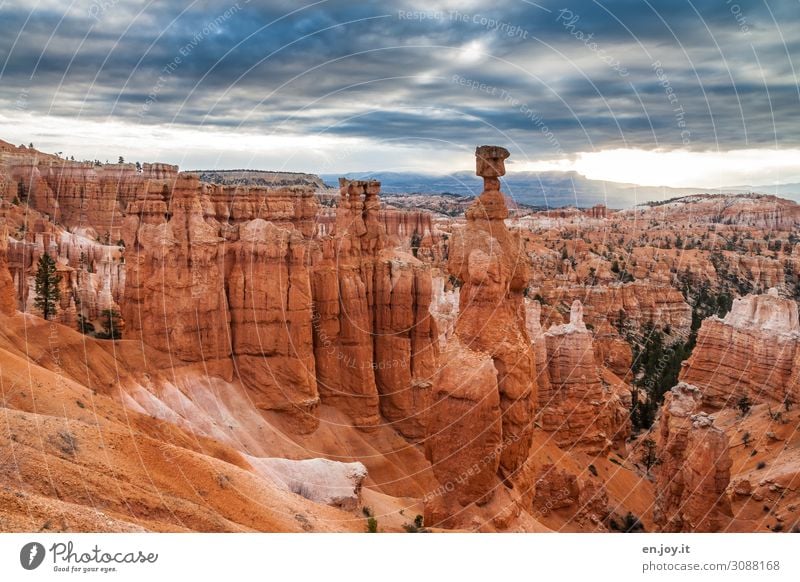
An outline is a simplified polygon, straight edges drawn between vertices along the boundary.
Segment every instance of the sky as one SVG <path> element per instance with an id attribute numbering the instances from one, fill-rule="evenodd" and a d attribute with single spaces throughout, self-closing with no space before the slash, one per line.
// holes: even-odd
<path id="1" fill-rule="evenodd" d="M 446 173 L 474 168 L 473 153 L 476 144 L 501 144 L 511 151 L 508 170 L 575 170 L 590 178 L 653 185 L 710 187 L 800 182 L 800 0 L 492 0 L 319 1 L 197 0 L 193 2 L 106 0 L 0 0 L 0 139 L 80 159 L 161 161 L 180 164 L 183 169 L 244 168 L 325 173 L 368 171 Z"/>

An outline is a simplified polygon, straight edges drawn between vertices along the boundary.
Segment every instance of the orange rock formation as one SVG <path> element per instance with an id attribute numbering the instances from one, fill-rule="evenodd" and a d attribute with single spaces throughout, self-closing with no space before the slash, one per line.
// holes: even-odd
<path id="1" fill-rule="evenodd" d="M 662 531 L 671 532 L 691 531 L 696 532 L 714 532 L 724 528 L 732 516 L 730 502 L 726 492 L 730 479 L 730 471 L 732 463 L 728 449 L 728 439 L 724 432 L 714 426 L 714 418 L 700 411 L 703 398 L 698 388 L 682 382 L 666 395 L 660 420 L 660 433 L 657 445 L 658 457 L 661 462 L 657 479 L 654 521 Z"/>
<path id="2" fill-rule="evenodd" d="M 582 306 L 577 299 L 572 306 L 569 324 L 551 327 L 545 335 L 548 367 L 549 389 L 539 391 L 539 416 L 543 430 L 553 432 L 558 446 L 567 449 L 574 448 L 595 454 L 607 452 L 613 446 L 621 446 L 630 433 L 629 411 L 618 394 L 601 378 L 600 369 L 596 363 L 591 333 L 584 324 Z"/>
<path id="3" fill-rule="evenodd" d="M 697 346 L 681 371 L 680 379 L 702 389 L 707 404 L 717 408 L 738 406 L 740 400 L 745 397 L 752 403 L 767 401 L 781 405 L 787 399 L 791 402 L 800 402 L 800 326 L 796 301 L 779 297 L 777 290 L 773 289 L 765 294 L 748 296 L 734 300 L 732 309 L 723 319 L 712 317 L 704 320 L 698 335 Z"/>

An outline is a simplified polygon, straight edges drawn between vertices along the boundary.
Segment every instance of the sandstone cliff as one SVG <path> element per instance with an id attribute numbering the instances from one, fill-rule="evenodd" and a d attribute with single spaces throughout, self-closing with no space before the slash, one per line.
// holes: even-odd
<path id="1" fill-rule="evenodd" d="M 691 323 L 691 308 L 677 289 L 668 285 L 638 282 L 622 284 L 618 283 L 604 286 L 556 286 L 549 282 L 542 286 L 541 293 L 548 304 L 568 306 L 577 299 L 584 305 L 586 322 L 596 328 L 609 323 L 617 325 L 631 324 L 639 331 L 646 323 L 660 329 L 668 328 L 672 334 L 684 337 L 688 336 Z"/>
<path id="2" fill-rule="evenodd" d="M 4 223 L 0 228 L 0 313 L 7 315 L 13 315 L 16 310 L 16 301 L 13 281 L 9 269 L 7 253 L 8 247 L 8 233 L 6 225 Z"/>
<path id="3" fill-rule="evenodd" d="M 180 174 L 168 199 L 163 193 L 149 189 L 130 205 L 124 231 L 126 245 L 127 271 L 123 311 L 129 336 L 137 337 L 183 362 L 202 362 L 229 379 L 233 370 L 250 391 L 257 408 L 285 413 L 297 430 L 310 431 L 318 423 L 312 412 L 318 401 L 311 328 L 311 290 L 307 265 L 308 244 L 298 230 L 288 230 L 258 218 L 224 229 L 208 206 L 199 178 L 190 174 Z"/>
<path id="4" fill-rule="evenodd" d="M 543 430 L 553 433 L 558 446 L 567 449 L 575 449 L 597 454 L 608 452 L 612 446 L 622 446 L 630 433 L 630 423 L 628 410 L 616 392 L 601 379 L 600 369 L 595 361 L 592 333 L 584 325 L 581 302 L 575 301 L 572 306 L 570 322 L 564 325 L 551 327 L 544 336 L 546 341 L 549 384 L 549 389 L 539 391 L 539 417 Z"/>
<path id="5" fill-rule="evenodd" d="M 800 402 L 800 391 L 798 363 L 800 356 L 800 328 L 796 301 L 780 298 L 774 289 L 763 295 L 751 295 L 735 300 L 731 310 L 723 320 L 714 316 L 704 320 L 698 334 L 697 345 L 681 371 L 680 379 L 702 389 L 708 405 L 718 408 L 738 406 L 741 399 L 746 398 L 752 403 L 765 401 L 781 404 L 787 399 L 791 402 Z"/>
<path id="6" fill-rule="evenodd" d="M 430 268 L 410 254 L 389 248 L 384 224 L 380 218 L 380 183 L 373 181 L 350 181 L 341 179 L 334 231 L 318 239 L 312 258 L 312 290 L 314 302 L 314 337 L 319 389 L 324 401 L 332 403 L 348 413 L 358 426 L 376 426 L 382 416 L 396 429 L 413 441 L 425 435 L 422 416 L 429 394 L 438 346 L 438 332 L 429 311 L 432 297 Z"/>
<path id="7" fill-rule="evenodd" d="M 319 402 L 312 334 L 311 288 L 307 263 L 308 243 L 298 231 L 285 229 L 258 218 L 240 225 L 238 239 L 225 246 L 217 245 L 225 254 L 225 296 L 217 307 L 224 313 L 227 304 L 230 320 L 230 343 L 237 374 L 248 389 L 256 406 L 261 409 L 282 412 L 295 420 L 299 430 L 309 430 L 317 426 L 314 411 Z"/>
<path id="8" fill-rule="evenodd" d="M 731 460 L 728 448 L 728 439 L 724 432 L 714 426 L 714 418 L 700 411 L 703 399 L 699 389 L 681 382 L 666 395 L 661 414 L 657 453 L 660 463 L 657 481 L 654 520 L 662 532 L 713 532 L 722 530 L 731 518 L 730 501 L 726 493 L 730 478 Z"/>

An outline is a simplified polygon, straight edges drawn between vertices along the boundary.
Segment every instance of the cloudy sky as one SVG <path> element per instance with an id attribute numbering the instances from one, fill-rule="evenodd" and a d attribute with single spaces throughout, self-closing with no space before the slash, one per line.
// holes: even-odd
<path id="1" fill-rule="evenodd" d="M 800 181 L 800 0 L 493 0 L 317 1 L 278 0 L 258 1 L 0 0 L 0 139 L 83 158 L 169 161 L 187 168 L 253 168 L 330 173 L 352 171 L 411 171 L 444 173 L 471 168 L 475 144 L 503 144 L 512 151 L 512 170 L 577 170 L 592 178 L 675 186 L 710 186 Z"/>

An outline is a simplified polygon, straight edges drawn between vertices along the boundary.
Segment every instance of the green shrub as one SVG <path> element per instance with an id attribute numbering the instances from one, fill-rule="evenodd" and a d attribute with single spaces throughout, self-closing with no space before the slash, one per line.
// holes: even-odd
<path id="1" fill-rule="evenodd" d="M 377 533 L 378 531 L 378 524 L 377 520 L 373 517 L 369 517 L 367 521 L 367 532 L 370 533 Z"/>

